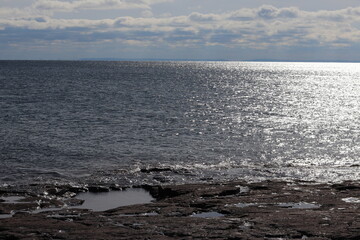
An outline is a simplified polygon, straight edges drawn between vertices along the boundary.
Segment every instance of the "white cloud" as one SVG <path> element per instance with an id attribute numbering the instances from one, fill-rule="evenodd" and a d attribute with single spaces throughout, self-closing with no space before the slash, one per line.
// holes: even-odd
<path id="1" fill-rule="evenodd" d="M 198 22 L 204 22 L 220 20 L 221 18 L 221 16 L 214 14 L 204 14 L 196 12 L 189 14 L 189 18 L 191 21 Z"/>
<path id="2" fill-rule="evenodd" d="M 26 8 L 22 9 L 18 8 L 5 8 L 7 7 L 1 8 L 0 6 L 0 19 L 18 18 L 22 18 L 31 17 L 38 14 L 37 13 L 37 12 L 30 8 Z"/>
<path id="3" fill-rule="evenodd" d="M 145 10 L 141 12 L 142 17 L 153 17 L 153 15 L 152 11 L 148 10 Z"/>

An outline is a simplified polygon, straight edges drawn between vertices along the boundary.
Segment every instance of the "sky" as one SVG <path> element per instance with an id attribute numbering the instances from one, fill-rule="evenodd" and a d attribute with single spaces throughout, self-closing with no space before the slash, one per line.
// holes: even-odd
<path id="1" fill-rule="evenodd" d="M 360 61 L 360 0 L 205 0 L 0 0 L 0 59 L 68 60 L 87 59 L 123 59 L 134 60 L 138 59 L 225 60 L 235 61 L 244 60 L 301 61 Z"/>

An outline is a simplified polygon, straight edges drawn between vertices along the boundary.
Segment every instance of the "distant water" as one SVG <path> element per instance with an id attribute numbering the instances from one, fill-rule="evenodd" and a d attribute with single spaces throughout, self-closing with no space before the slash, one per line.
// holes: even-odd
<path id="1" fill-rule="evenodd" d="M 277 179 L 297 179 L 323 181 L 337 181 L 360 178 L 360 64 L 344 63 L 202 62 L 119 62 L 53 61 L 0 61 L 0 183 L 16 184 L 34 182 L 112 182 L 122 184 L 155 183 L 176 183 L 238 179 L 254 180 Z M 149 168 L 162 168 L 164 171 L 146 172 Z"/>

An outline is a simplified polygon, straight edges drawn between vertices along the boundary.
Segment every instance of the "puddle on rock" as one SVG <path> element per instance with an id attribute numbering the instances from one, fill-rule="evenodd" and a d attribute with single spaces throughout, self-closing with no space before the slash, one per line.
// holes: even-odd
<path id="1" fill-rule="evenodd" d="M 253 206 L 257 206 L 257 204 L 255 203 L 240 203 L 232 205 L 236 207 L 243 208 Z"/>
<path id="2" fill-rule="evenodd" d="M 70 213 L 68 214 L 57 214 L 47 215 L 47 218 L 53 218 L 62 219 L 66 219 L 77 218 L 81 216 L 80 214 L 74 214 Z"/>
<path id="3" fill-rule="evenodd" d="M 19 196 L 15 195 L 13 196 L 4 196 L 0 197 L 0 199 L 3 201 L 0 203 L 9 204 L 19 204 L 30 203 L 28 202 L 20 202 L 26 198 L 23 196 Z M 12 210 L 10 214 L 0 214 L 0 219 L 12 218 L 11 217 L 16 213 L 13 211 Z"/>
<path id="4" fill-rule="evenodd" d="M 278 203 L 274 205 L 280 207 L 284 208 L 303 209 L 311 209 L 320 208 L 321 206 L 320 204 L 303 202 L 295 203 L 290 202 L 288 203 Z M 229 204 L 225 205 L 226 207 L 233 206 L 241 208 L 244 208 L 254 206 L 259 207 L 263 207 L 267 205 L 272 205 L 274 204 L 258 203 L 239 203 L 235 204 Z"/>
<path id="5" fill-rule="evenodd" d="M 241 185 L 237 186 L 240 188 L 240 194 L 249 193 L 250 189 L 249 187 L 245 186 L 239 186 Z"/>
<path id="6" fill-rule="evenodd" d="M 349 203 L 360 203 L 360 199 L 355 197 L 349 197 L 347 198 L 343 198 L 342 201 Z"/>
<path id="7" fill-rule="evenodd" d="M 139 188 L 133 188 L 123 191 L 115 191 L 96 193 L 87 192 L 85 193 L 80 193 L 76 198 L 85 201 L 82 205 L 73 206 L 53 207 L 40 208 L 27 212 L 34 214 L 45 212 L 49 212 L 58 211 L 66 209 L 88 209 L 94 211 L 104 211 L 122 206 L 126 206 L 138 204 L 142 204 L 149 203 L 154 200 L 148 192 L 143 189 Z M 24 197 L 16 196 L 10 196 L 8 197 L 0 197 L 6 203 L 17 204 L 25 202 L 18 202 L 24 199 Z M 14 213 L 10 214 L 0 214 L 0 219 L 8 218 L 12 217 Z M 157 213 L 147 213 L 145 215 L 154 215 Z"/>
<path id="8" fill-rule="evenodd" d="M 0 198 L 1 199 L 5 201 L 2 203 L 12 204 L 23 203 L 25 202 L 20 202 L 20 201 L 25 199 L 25 197 L 21 196 L 4 196 Z"/>
<path id="9" fill-rule="evenodd" d="M 313 203 L 301 202 L 297 203 L 293 203 L 289 202 L 291 203 L 278 203 L 277 206 L 284 208 L 302 209 L 313 209 L 320 208 L 321 206 L 321 205 Z"/>
<path id="10" fill-rule="evenodd" d="M 242 229 L 249 229 L 253 227 L 254 225 L 254 223 L 246 221 L 245 221 L 242 223 L 244 224 L 239 227 Z"/>
<path id="11" fill-rule="evenodd" d="M 216 218 L 225 216 L 226 215 L 216 212 L 204 212 L 200 213 L 194 213 L 189 217 L 205 218 Z"/>
<path id="12" fill-rule="evenodd" d="M 122 191 L 112 191 L 108 192 L 94 193 L 89 192 L 77 194 L 76 198 L 83 200 L 85 201 L 82 205 L 78 206 L 70 207 L 72 208 L 85 209 L 89 209 L 93 211 L 104 211 L 112 209 L 119 207 L 132 205 L 149 203 L 155 199 L 147 192 L 143 189 L 139 188 L 132 188 Z"/>
<path id="13" fill-rule="evenodd" d="M 121 214 L 117 216 L 120 216 L 127 217 L 142 216 L 158 216 L 159 214 L 155 212 L 149 212 L 149 213 L 133 214 Z"/>
<path id="14" fill-rule="evenodd" d="M 9 214 L 0 214 L 0 219 L 3 219 L 10 218 L 15 214 L 13 213 Z"/>
<path id="15" fill-rule="evenodd" d="M 160 215 L 158 213 L 154 212 L 148 212 L 150 213 L 146 213 L 140 214 L 143 216 L 155 216 Z"/>

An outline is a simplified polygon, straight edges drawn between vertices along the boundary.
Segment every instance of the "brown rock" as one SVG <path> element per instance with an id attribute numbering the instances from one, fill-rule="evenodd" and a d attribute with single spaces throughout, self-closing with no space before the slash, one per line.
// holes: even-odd
<path id="1" fill-rule="evenodd" d="M 192 184 L 177 186 L 145 186 L 158 200 L 152 203 L 122 207 L 102 212 L 94 212 L 78 209 L 63 209 L 59 211 L 42 212 L 37 214 L 19 213 L 10 218 L 0 219 L 0 239 L 152 239 L 290 239 L 304 239 L 315 240 L 346 239 L 351 240 L 360 239 L 360 203 L 356 202 L 360 194 L 360 184 L 355 182 L 345 182 L 339 185 L 317 184 L 303 182 L 293 183 L 267 181 L 260 183 L 231 182 L 220 184 Z M 4 203 L 0 203 L 2 209 L 12 210 Z M 249 190 L 241 193 L 242 187 Z"/>

